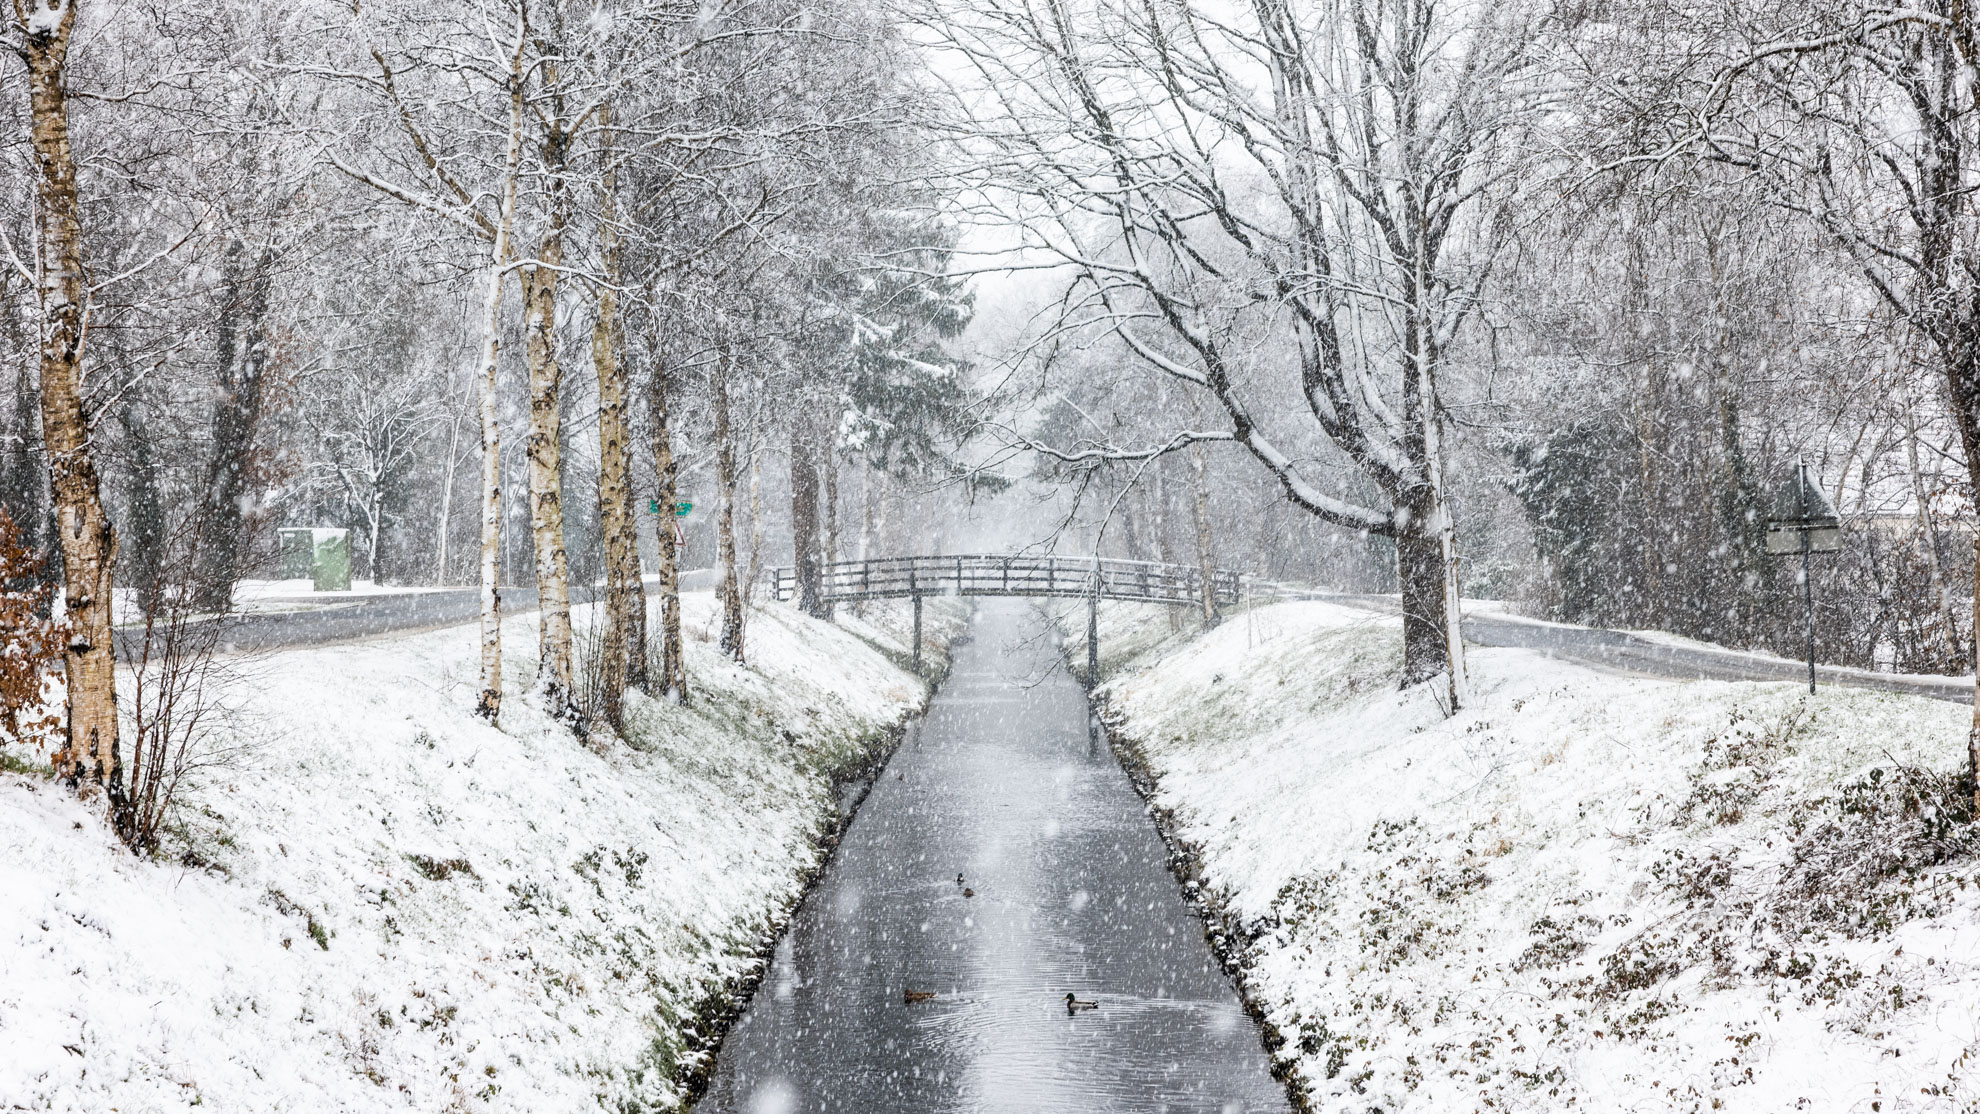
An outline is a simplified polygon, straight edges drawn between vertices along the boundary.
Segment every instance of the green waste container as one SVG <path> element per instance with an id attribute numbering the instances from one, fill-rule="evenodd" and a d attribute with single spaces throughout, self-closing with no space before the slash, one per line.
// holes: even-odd
<path id="1" fill-rule="evenodd" d="M 310 528 L 280 528 L 278 532 L 280 543 L 279 579 L 288 580 L 311 578 L 314 574 L 314 531 Z"/>
<path id="2" fill-rule="evenodd" d="M 351 591 L 351 559 L 347 529 L 318 529 L 313 531 L 314 539 L 313 579 L 315 591 Z"/>

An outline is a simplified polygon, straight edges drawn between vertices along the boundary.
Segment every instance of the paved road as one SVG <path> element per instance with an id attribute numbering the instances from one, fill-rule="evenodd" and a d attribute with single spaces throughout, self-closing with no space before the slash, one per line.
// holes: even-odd
<path id="1" fill-rule="evenodd" d="M 473 623 L 479 619 L 479 590 L 473 587 L 412 593 L 339 597 L 333 593 L 313 594 L 296 600 L 312 609 L 288 612 L 272 611 L 230 617 L 224 634 L 225 644 L 235 651 L 251 652 L 324 644 Z M 518 614 L 535 609 L 537 597 L 535 588 L 506 587 L 501 591 L 504 615 Z M 682 588 L 692 590 L 713 587 L 715 570 L 703 569 L 683 573 Z M 133 656 L 142 632 L 127 629 L 118 631 L 119 654 L 127 660 Z M 581 586 L 572 590 L 573 603 L 591 602 L 598 590 Z M 269 601 L 277 607 L 284 601 Z"/>
<path id="2" fill-rule="evenodd" d="M 1686 679 L 1807 681 L 1807 664 L 1755 654 L 1668 643 L 1625 632 L 1552 624 L 1487 613 L 1470 615 L 1462 622 L 1465 639 L 1478 645 L 1536 650 L 1550 656 L 1626 674 Z M 1974 678 L 1884 674 L 1841 667 L 1817 665 L 1818 682 L 1899 692 L 1970 704 L 1974 694 Z M 1297 593 L 1297 598 L 1321 599 L 1394 614 L 1400 605 L 1396 597 L 1307 591 Z"/>
<path id="3" fill-rule="evenodd" d="M 1287 1111 L 1285 1091 L 1270 1078 L 1257 1031 L 1205 947 L 1202 924 L 1183 901 L 1166 866 L 1166 848 L 1106 745 L 1088 743 L 1085 698 L 1043 636 L 1043 620 L 1023 601 L 986 600 L 920 730 L 900 748 L 853 821 L 827 873 L 799 911 L 750 1007 L 728 1036 L 709 1092 L 696 1109 L 707 1114 L 852 1112 L 856 1114 L 1195 1112 Z M 1071 1017 L 1061 1001 L 1069 990 L 1099 1007 Z M 934 1000 L 907 1005 L 908 988 L 936 992 Z"/>

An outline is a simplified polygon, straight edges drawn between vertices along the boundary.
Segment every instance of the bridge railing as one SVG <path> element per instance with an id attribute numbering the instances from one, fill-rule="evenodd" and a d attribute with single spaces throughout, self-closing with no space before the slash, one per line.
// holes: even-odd
<path id="1" fill-rule="evenodd" d="M 1170 604 L 1191 604 L 1201 601 L 1202 571 L 1194 566 L 1127 560 L 1053 556 L 991 555 L 954 555 L 887 558 L 829 564 L 821 571 L 821 592 L 826 601 L 917 597 L 934 595 L 1094 597 L 1115 600 Z M 1216 602 L 1227 607 L 1238 603 L 1240 588 L 1239 574 L 1219 569 L 1211 575 Z M 794 568 L 773 569 L 773 584 L 778 600 L 791 600 L 798 591 Z"/>

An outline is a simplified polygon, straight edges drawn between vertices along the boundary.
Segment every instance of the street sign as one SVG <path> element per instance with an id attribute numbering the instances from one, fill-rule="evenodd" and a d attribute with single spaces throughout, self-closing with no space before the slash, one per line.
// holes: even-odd
<path id="1" fill-rule="evenodd" d="M 674 504 L 674 518 L 684 518 L 690 516 L 695 504 L 688 501 L 679 501 Z M 661 513 L 661 505 L 657 499 L 649 499 L 649 513 L 657 515 Z"/>
<path id="2" fill-rule="evenodd" d="M 1765 536 L 1766 552 L 1772 556 L 1787 556 L 1801 553 L 1802 537 L 1807 536 L 1810 553 L 1824 553 L 1840 551 L 1840 525 L 1819 526 L 1810 528 L 1779 527 L 1770 521 Z"/>
<path id="3" fill-rule="evenodd" d="M 1810 693 L 1815 692 L 1816 678 L 1812 592 L 1809 558 L 1812 553 L 1837 552 L 1841 547 L 1841 529 L 1838 517 L 1804 462 L 1797 461 L 1794 472 L 1776 493 L 1772 513 L 1766 523 L 1765 550 L 1769 556 L 1800 555 L 1802 560 L 1800 580 L 1803 591 L 1804 617 Z"/>
<path id="4" fill-rule="evenodd" d="M 1803 552 L 1805 538 L 1807 552 L 1834 552 L 1840 549 L 1841 530 L 1838 516 L 1803 462 L 1798 462 L 1794 472 L 1776 493 L 1771 513 L 1766 525 L 1766 551 L 1773 555 L 1788 555 Z"/>

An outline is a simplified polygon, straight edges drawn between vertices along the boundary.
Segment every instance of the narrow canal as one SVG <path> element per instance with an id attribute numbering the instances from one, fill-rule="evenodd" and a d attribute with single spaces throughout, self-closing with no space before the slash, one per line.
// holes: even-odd
<path id="1" fill-rule="evenodd" d="M 1207 949 L 1201 927 L 1166 869 L 1166 850 L 1126 776 L 1105 747 L 1088 745 L 1084 694 L 1062 667 L 1043 620 L 1022 601 L 985 601 L 920 731 L 900 748 L 848 830 L 831 868 L 797 914 L 756 997 L 724 1043 L 715 1078 L 697 1109 L 705 1114 L 1016 1112 L 1286 1112 L 1285 1093 L 1270 1076 L 1257 1031 Z M 1069 1016 L 1065 994 L 1098 1004 Z M 926 1001 L 904 1002 L 908 989 L 934 993 Z"/>

